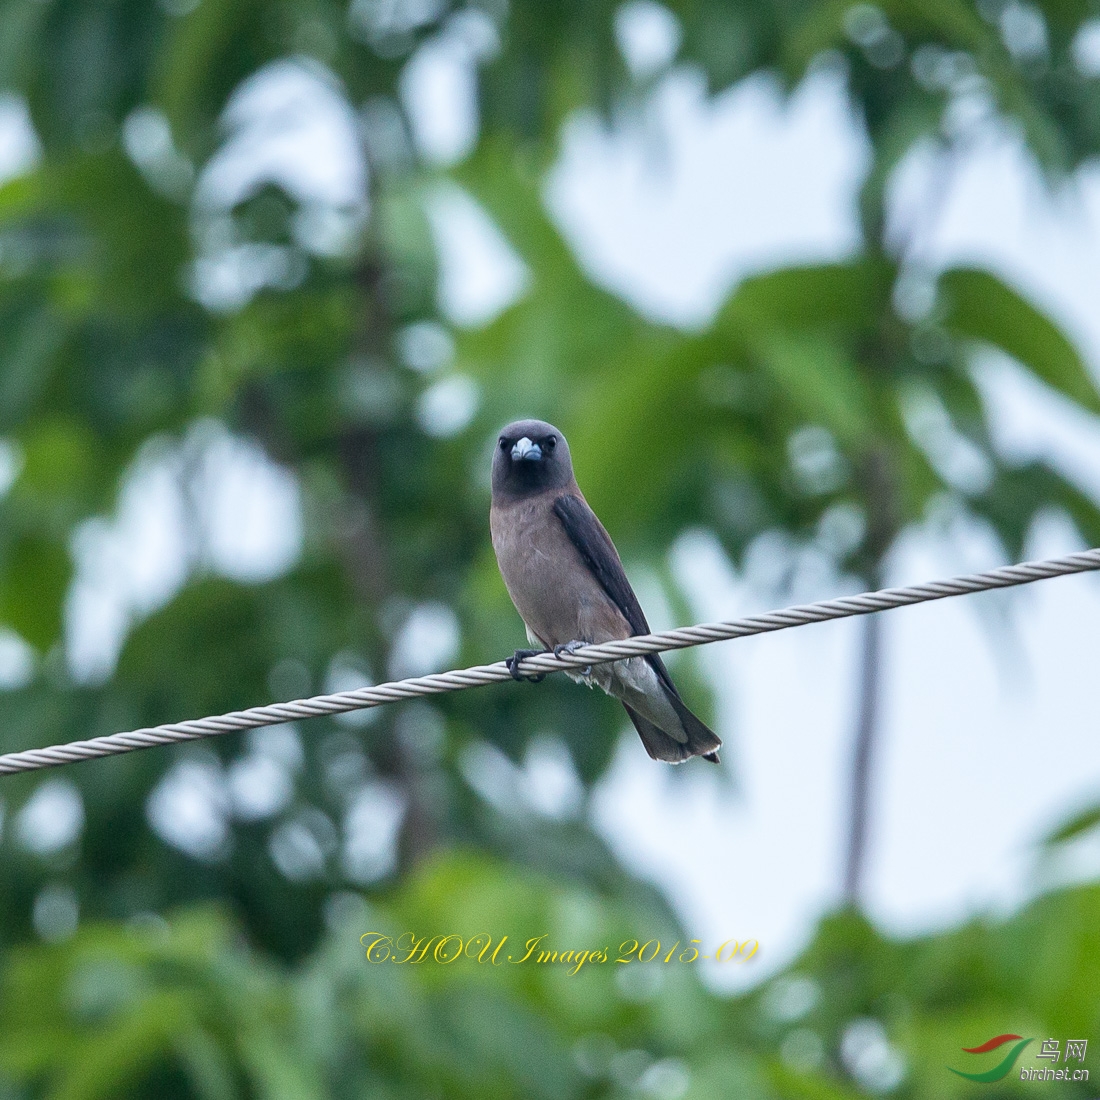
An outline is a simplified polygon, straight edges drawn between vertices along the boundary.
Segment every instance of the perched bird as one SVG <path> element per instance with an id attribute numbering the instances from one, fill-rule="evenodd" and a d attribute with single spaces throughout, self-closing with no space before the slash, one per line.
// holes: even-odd
<path id="1" fill-rule="evenodd" d="M 499 435 L 492 470 L 491 536 L 500 571 L 513 602 L 525 624 L 529 641 L 559 655 L 585 644 L 600 643 L 650 632 L 644 613 L 626 575 L 613 542 L 583 496 L 574 477 L 568 446 L 561 432 L 545 421 L 523 420 L 507 425 Z M 678 763 L 698 754 L 717 764 L 721 740 L 685 706 L 659 655 L 654 654 L 567 672 L 577 682 L 595 683 L 622 702 L 651 758 Z M 540 650 L 517 650 L 509 665 L 518 680 L 518 661 Z"/>

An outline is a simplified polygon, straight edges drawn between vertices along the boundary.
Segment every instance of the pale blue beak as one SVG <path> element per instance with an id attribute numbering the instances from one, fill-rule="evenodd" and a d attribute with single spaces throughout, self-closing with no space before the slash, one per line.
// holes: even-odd
<path id="1" fill-rule="evenodd" d="M 538 444 L 534 443 L 527 437 L 522 437 L 515 444 L 512 449 L 511 454 L 513 461 L 519 461 L 523 460 L 534 461 L 542 460 L 542 452 L 541 448 Z"/>

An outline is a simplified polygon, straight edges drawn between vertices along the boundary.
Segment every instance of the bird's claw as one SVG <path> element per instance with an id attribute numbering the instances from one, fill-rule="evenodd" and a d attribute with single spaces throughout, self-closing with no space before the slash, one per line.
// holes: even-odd
<path id="1" fill-rule="evenodd" d="M 580 640 L 574 640 L 566 643 L 553 646 L 553 653 L 556 658 L 561 659 L 563 654 L 570 655 L 574 654 L 579 649 L 590 643 Z M 580 670 L 581 674 L 586 677 L 591 676 L 592 666 L 589 665 Z"/>
<path id="2" fill-rule="evenodd" d="M 528 649 L 517 649 L 511 658 L 506 658 L 505 663 L 513 679 L 517 681 L 526 681 L 534 683 L 541 682 L 545 677 L 545 673 L 526 675 L 519 671 L 519 664 L 523 659 L 544 653 L 546 650 Z"/>

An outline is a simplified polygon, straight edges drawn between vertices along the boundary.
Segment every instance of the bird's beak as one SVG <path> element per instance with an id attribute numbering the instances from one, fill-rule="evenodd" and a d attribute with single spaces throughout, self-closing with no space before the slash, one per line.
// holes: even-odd
<path id="1" fill-rule="evenodd" d="M 542 460 L 542 452 L 541 448 L 538 444 L 534 443 L 527 437 L 522 437 L 515 444 L 512 449 L 511 454 L 513 461 L 519 461 L 523 460 L 534 461 Z"/>

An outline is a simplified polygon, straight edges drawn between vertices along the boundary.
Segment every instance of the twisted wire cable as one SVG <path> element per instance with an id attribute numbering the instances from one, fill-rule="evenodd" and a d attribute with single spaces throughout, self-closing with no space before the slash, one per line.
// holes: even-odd
<path id="1" fill-rule="evenodd" d="M 698 625 L 595 645 L 586 645 L 559 657 L 547 652 L 522 659 L 517 669 L 525 677 L 579 668 L 655 653 L 770 632 L 821 622 L 857 616 L 966 594 L 1016 586 L 1065 575 L 1100 570 L 1100 548 L 1058 558 L 1020 564 L 918 585 L 886 589 L 837 599 L 801 605 L 724 622 Z M 253 708 L 222 715 L 113 734 L 55 746 L 0 755 L 0 775 L 40 769 L 157 746 L 188 741 L 315 716 L 337 714 L 413 698 L 472 688 L 513 679 L 504 661 L 388 683 L 345 692 Z"/>

